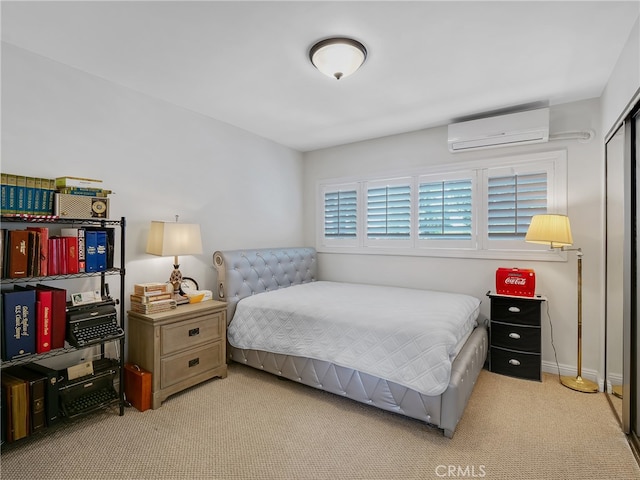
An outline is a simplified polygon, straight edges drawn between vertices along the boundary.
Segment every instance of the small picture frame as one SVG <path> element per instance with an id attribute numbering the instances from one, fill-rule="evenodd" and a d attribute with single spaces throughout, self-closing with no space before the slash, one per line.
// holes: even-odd
<path id="1" fill-rule="evenodd" d="M 94 291 L 80 292 L 71 294 L 71 301 L 73 306 L 83 305 L 102 301 L 102 297 L 99 290 Z"/>

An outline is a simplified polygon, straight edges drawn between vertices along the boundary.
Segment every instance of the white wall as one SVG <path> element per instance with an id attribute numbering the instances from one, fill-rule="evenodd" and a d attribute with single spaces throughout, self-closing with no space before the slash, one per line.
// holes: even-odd
<path id="1" fill-rule="evenodd" d="M 400 169 L 465 161 L 512 154 L 566 148 L 568 152 L 568 213 L 571 220 L 575 245 L 584 251 L 583 270 L 583 376 L 601 381 L 602 349 L 601 335 L 604 299 L 602 288 L 603 262 L 602 215 L 603 181 L 602 142 L 599 101 L 595 99 L 556 106 L 551 109 L 551 133 L 593 129 L 597 137 L 587 144 L 574 140 L 553 142 L 545 144 L 452 154 L 447 149 L 447 128 L 442 127 L 387 137 L 306 153 L 304 157 L 305 239 L 307 244 L 314 245 L 316 232 L 316 185 L 322 179 L 390 172 Z M 495 272 L 498 267 L 534 268 L 536 272 L 537 290 L 547 296 L 559 363 L 566 373 L 575 374 L 577 354 L 577 272 L 576 255 L 570 254 L 567 262 L 524 262 L 426 257 L 332 254 L 319 254 L 320 277 L 325 279 L 437 289 L 468 293 L 483 299 L 482 314 L 489 317 L 489 303 L 486 292 L 495 288 Z M 543 361 L 545 370 L 556 371 L 554 354 L 551 344 L 549 324 L 545 315 L 543 319 Z"/>
<path id="2" fill-rule="evenodd" d="M 111 198 L 110 218 L 126 217 L 127 295 L 134 283 L 168 280 L 174 259 L 150 256 L 144 252 L 150 220 L 173 221 L 176 213 L 182 222 L 196 222 L 201 224 L 204 254 L 180 258 L 182 274 L 195 278 L 202 288 L 212 289 L 215 284 L 212 255 L 216 249 L 302 245 L 302 157 L 300 153 L 232 126 L 149 97 L 7 44 L 2 43 L 2 171 L 24 175 L 50 177 L 69 175 L 102 179 L 105 187 L 117 192 Z M 73 288 L 88 290 L 89 280 Z M 117 282 L 113 277 L 112 294 Z"/>
<path id="3" fill-rule="evenodd" d="M 621 118 L 627 106 L 631 106 L 632 98 L 640 92 L 640 16 L 635 24 L 621 53 L 601 97 L 602 105 L 602 121 L 603 131 L 605 135 L 612 133 L 612 129 Z"/>

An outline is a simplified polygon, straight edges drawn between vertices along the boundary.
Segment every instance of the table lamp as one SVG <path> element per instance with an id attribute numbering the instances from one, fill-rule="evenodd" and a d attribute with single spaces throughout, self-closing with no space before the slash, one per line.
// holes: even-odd
<path id="1" fill-rule="evenodd" d="M 182 275 L 179 269 L 178 255 L 193 255 L 202 253 L 202 246 L 200 228 L 199 224 L 187 224 L 178 222 L 178 217 L 176 214 L 176 222 L 170 222 L 152 221 L 151 224 L 147 244 L 146 253 L 159 256 L 174 256 L 173 270 L 170 276 L 169 282 L 173 285 L 175 299 L 180 303 L 184 303 L 189 302 L 187 298 L 181 295 L 180 290 L 182 279 Z"/>
<path id="2" fill-rule="evenodd" d="M 578 342 L 577 374 L 575 377 L 569 376 L 561 376 L 560 381 L 564 386 L 583 393 L 594 393 L 598 391 L 597 384 L 589 380 L 583 379 L 581 375 L 582 358 L 582 248 L 565 248 L 573 244 L 569 218 L 565 215 L 555 214 L 542 214 L 533 216 L 525 238 L 526 242 L 549 245 L 552 249 L 559 248 L 563 251 L 576 251 L 578 263 L 578 320 L 578 328 L 577 332 Z"/>

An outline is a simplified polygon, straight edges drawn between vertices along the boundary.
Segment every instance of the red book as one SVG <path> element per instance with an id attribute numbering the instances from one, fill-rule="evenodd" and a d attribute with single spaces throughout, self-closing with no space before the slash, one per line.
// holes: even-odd
<path id="1" fill-rule="evenodd" d="M 68 270 L 67 253 L 68 255 L 68 237 L 58 237 L 59 246 L 58 251 L 58 268 L 60 274 L 65 274 L 69 273 Z"/>
<path id="2" fill-rule="evenodd" d="M 40 233 L 40 265 L 39 276 L 49 276 L 48 270 L 49 260 L 48 262 L 49 238 L 49 229 L 46 227 L 27 227 L 27 230 L 35 231 Z"/>
<path id="3" fill-rule="evenodd" d="M 59 255 L 58 251 L 60 247 L 59 237 L 50 237 L 49 240 L 49 246 L 48 269 L 48 275 L 56 275 L 60 274 L 59 263 Z"/>
<path id="4" fill-rule="evenodd" d="M 63 348 L 65 343 L 66 335 L 66 299 L 67 295 L 65 289 L 58 288 L 40 284 L 36 285 L 38 290 L 46 290 L 51 291 L 52 295 L 51 324 L 50 333 L 51 331 L 51 349 Z"/>
<path id="5" fill-rule="evenodd" d="M 50 351 L 52 347 L 51 342 L 52 328 L 53 291 L 37 288 L 36 293 L 36 351 L 38 354 Z"/>
<path id="6" fill-rule="evenodd" d="M 78 243 L 78 238 L 69 236 L 67 237 L 63 237 L 63 241 L 66 252 L 66 269 L 68 274 L 72 274 L 79 273 L 79 266 Z"/>

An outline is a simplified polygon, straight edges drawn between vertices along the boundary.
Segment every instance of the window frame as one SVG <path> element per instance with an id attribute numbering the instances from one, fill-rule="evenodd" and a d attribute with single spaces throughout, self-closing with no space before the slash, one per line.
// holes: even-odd
<path id="1" fill-rule="evenodd" d="M 567 170 L 567 149 L 559 149 L 542 152 L 489 157 L 473 160 L 371 175 L 317 180 L 316 226 L 316 250 L 321 253 L 379 254 L 388 255 L 428 256 L 460 258 L 566 261 L 567 253 L 558 249 L 552 250 L 542 245 L 510 240 L 488 240 L 488 177 L 501 170 L 517 172 L 523 172 L 544 169 L 547 173 L 547 213 L 567 214 L 568 183 Z M 433 181 L 445 181 L 466 176 L 472 177 L 472 238 L 470 242 L 450 240 L 419 239 L 418 224 L 418 186 L 426 179 Z M 411 240 L 390 239 L 379 239 L 367 242 L 367 186 L 410 179 L 411 189 Z M 356 189 L 358 206 L 356 239 L 332 239 L 324 237 L 324 193 L 338 187 Z"/>

